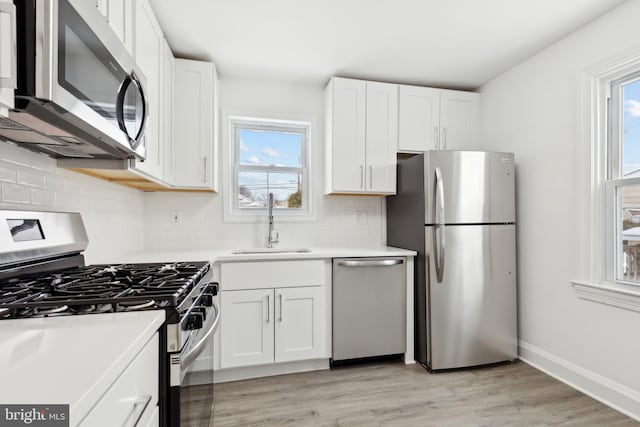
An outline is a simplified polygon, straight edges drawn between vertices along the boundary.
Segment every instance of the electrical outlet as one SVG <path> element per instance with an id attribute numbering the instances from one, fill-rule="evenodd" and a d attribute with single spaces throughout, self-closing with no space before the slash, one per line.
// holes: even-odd
<path id="1" fill-rule="evenodd" d="M 170 223 L 174 224 L 178 224 L 182 222 L 182 214 L 181 210 L 171 210 L 170 213 Z"/>
<path id="2" fill-rule="evenodd" d="M 355 221 L 357 225 L 365 225 L 367 224 L 368 216 L 368 212 L 363 210 L 356 210 L 355 213 Z"/>

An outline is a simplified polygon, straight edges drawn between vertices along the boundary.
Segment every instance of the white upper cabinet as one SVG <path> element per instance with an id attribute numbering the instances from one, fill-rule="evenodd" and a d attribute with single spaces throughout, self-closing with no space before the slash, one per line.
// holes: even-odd
<path id="1" fill-rule="evenodd" d="M 410 86 L 400 86 L 398 152 L 420 152 L 436 149 L 474 149 L 476 142 L 478 93 Z"/>
<path id="2" fill-rule="evenodd" d="M 14 90 L 16 86 L 17 79 L 16 72 L 16 36 L 15 7 L 12 1 L 8 0 L 0 0 L 0 115 L 8 116 L 8 109 L 14 108 Z"/>
<path id="3" fill-rule="evenodd" d="M 134 0 L 96 0 L 96 6 L 100 12 L 108 22 L 110 26 L 125 46 L 129 53 L 133 54 L 133 31 L 134 9 Z"/>
<path id="4" fill-rule="evenodd" d="M 333 78 L 327 89 L 327 117 L 325 118 L 327 126 L 327 145 L 328 153 L 327 164 L 330 168 L 330 173 L 327 173 L 328 185 L 328 192 L 364 192 L 364 176 L 366 145 L 366 81 L 338 78 Z"/>
<path id="5" fill-rule="evenodd" d="M 367 191 L 379 194 L 396 194 L 396 155 L 398 139 L 398 89 L 397 85 L 385 83 L 367 82 L 366 91 L 366 152 L 365 156 L 367 169 L 364 174 L 366 178 L 365 186 Z"/>
<path id="6" fill-rule="evenodd" d="M 401 85 L 399 89 L 399 151 L 425 151 L 431 149 L 436 149 L 439 132 L 440 110 L 440 90 L 431 88 Z"/>
<path id="7" fill-rule="evenodd" d="M 158 179 L 163 179 L 163 172 L 164 148 L 162 144 L 160 121 L 162 112 L 161 99 L 162 64 L 164 40 L 163 34 L 152 10 L 147 0 L 137 0 L 135 4 L 134 47 L 134 59 L 146 77 L 146 94 L 149 111 L 148 121 L 144 137 L 146 145 L 146 160 L 142 162 L 136 162 L 136 169 Z"/>
<path id="8" fill-rule="evenodd" d="M 175 60 L 168 44 L 165 39 L 163 46 L 163 79 L 162 102 L 163 114 L 162 128 L 163 126 L 162 136 L 164 148 L 164 178 L 166 182 L 173 183 L 175 176 L 175 161 L 173 153 L 174 141 L 174 110 L 173 106 L 174 102 L 174 76 Z"/>
<path id="9" fill-rule="evenodd" d="M 327 152 L 326 165 L 326 192 L 334 194 L 395 194 L 398 105 L 397 85 L 340 78 L 332 78 L 326 90 L 326 148 Z"/>
<path id="10" fill-rule="evenodd" d="M 175 137 L 173 151 L 174 166 L 175 170 L 173 184 L 181 188 L 217 191 L 217 183 L 215 179 L 215 154 L 217 143 L 217 74 L 214 64 L 207 62 L 177 59 L 175 63 L 174 110 L 174 133 Z"/>
<path id="11" fill-rule="evenodd" d="M 440 105 L 440 115 L 441 139 L 440 148 L 453 150 L 464 149 L 472 149 L 476 147 L 477 131 L 478 97 L 478 93 L 450 90 L 441 90 Z"/>

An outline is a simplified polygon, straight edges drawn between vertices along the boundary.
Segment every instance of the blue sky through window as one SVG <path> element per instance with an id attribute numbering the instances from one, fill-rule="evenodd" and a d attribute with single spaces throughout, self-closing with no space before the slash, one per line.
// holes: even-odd
<path id="1" fill-rule="evenodd" d="M 640 80 L 638 80 L 623 86 L 623 106 L 624 110 L 623 123 L 623 174 L 625 175 L 640 170 Z"/>
<path id="2" fill-rule="evenodd" d="M 297 167 L 301 166 L 301 157 L 302 135 L 298 133 L 289 133 L 261 131 L 242 129 L 240 133 L 239 159 L 241 164 L 246 164 L 267 166 L 271 165 L 278 166 Z"/>

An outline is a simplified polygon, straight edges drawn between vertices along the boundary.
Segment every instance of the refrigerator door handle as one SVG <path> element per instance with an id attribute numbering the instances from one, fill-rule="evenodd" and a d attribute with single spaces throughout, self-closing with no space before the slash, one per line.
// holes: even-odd
<path id="1" fill-rule="evenodd" d="M 436 166 L 435 171 L 435 179 L 434 184 L 435 188 L 434 195 L 434 201 L 433 206 L 435 223 L 433 237 L 434 254 L 435 258 L 436 276 L 438 283 L 442 283 L 444 274 L 445 262 L 445 208 L 443 184 L 442 176 L 440 168 Z M 439 241 L 437 240 L 438 230 L 439 232 Z"/>

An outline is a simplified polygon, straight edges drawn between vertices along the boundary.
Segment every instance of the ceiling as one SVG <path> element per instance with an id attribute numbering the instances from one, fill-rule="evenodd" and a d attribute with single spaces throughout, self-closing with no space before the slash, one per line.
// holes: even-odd
<path id="1" fill-rule="evenodd" d="M 334 75 L 384 81 L 466 89 L 474 89 L 538 51 L 620 4 L 623 0 L 318 0 L 150 0 L 174 54 L 178 57 L 215 61 L 221 77 L 236 76 L 322 84 Z"/>

